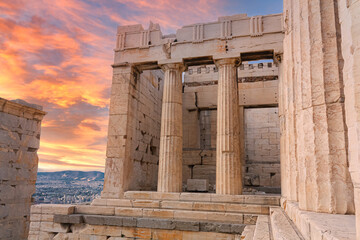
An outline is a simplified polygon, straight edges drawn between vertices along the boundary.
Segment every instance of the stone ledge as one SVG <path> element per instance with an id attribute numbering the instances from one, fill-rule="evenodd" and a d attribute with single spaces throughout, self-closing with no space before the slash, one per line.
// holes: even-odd
<path id="1" fill-rule="evenodd" d="M 183 219 L 190 220 L 190 219 L 202 221 L 218 221 L 231 223 L 236 224 L 255 224 L 258 216 L 264 214 L 257 214 L 237 212 L 207 211 L 168 209 L 146 208 L 112 207 L 104 206 L 84 205 L 80 205 L 72 206 L 72 212 L 64 211 L 67 208 L 61 209 L 57 209 L 56 205 L 51 207 L 58 210 L 57 212 L 53 212 L 49 211 L 45 212 L 42 209 L 41 213 L 51 214 L 63 214 L 67 215 L 72 214 L 95 215 L 99 215 L 101 216 L 106 215 L 111 216 L 132 217 L 155 218 L 162 219 L 160 218 L 168 219 L 172 219 L 176 220 Z M 32 214 L 38 214 L 38 210 L 34 206 L 32 209 Z M 61 210 L 65 213 L 59 212 Z"/>
<path id="2" fill-rule="evenodd" d="M 305 239 L 312 240 L 322 239 L 323 240 L 351 240 L 356 239 L 356 230 L 355 215 L 326 214 L 328 213 L 318 213 L 300 210 L 297 202 L 287 201 L 284 199 L 281 200 L 284 209 L 287 214 L 299 230 Z"/>
<path id="3" fill-rule="evenodd" d="M 250 194 L 238 195 L 224 195 L 209 193 L 191 193 L 187 192 L 177 193 L 162 193 L 146 191 L 128 191 L 124 193 L 124 198 L 127 200 L 154 200 L 183 201 L 188 201 L 211 202 L 231 203 L 246 204 L 269 205 L 280 206 L 280 195 L 275 194 L 259 195 Z"/>
<path id="4" fill-rule="evenodd" d="M 61 204 L 39 204 L 37 205 L 32 205 L 31 208 L 30 213 L 33 214 L 56 214 L 69 215 L 74 213 L 75 209 L 75 205 Z"/>
<path id="5" fill-rule="evenodd" d="M 82 223 L 92 225 L 127 227 L 147 228 L 154 229 L 179 230 L 182 231 L 209 232 L 223 233 L 234 234 L 241 234 L 243 231 L 246 225 L 242 224 L 235 224 L 212 221 L 204 221 L 182 220 L 166 219 L 148 218 L 126 217 L 113 216 L 95 215 L 88 215 L 75 214 L 71 215 L 54 215 L 54 223 L 61 224 L 78 224 Z"/>
<path id="6" fill-rule="evenodd" d="M 57 223 L 65 223 L 76 224 L 83 223 L 84 221 L 83 219 L 83 215 L 75 214 L 73 215 L 55 215 L 54 218 L 54 222 Z"/>
<path id="7" fill-rule="evenodd" d="M 180 231 L 180 230 L 153 229 L 145 228 L 118 227 L 86 225 L 80 231 L 75 229 L 75 232 L 70 232 L 66 233 L 60 232 L 61 233 L 53 232 L 31 232 L 28 239 L 31 240 L 48 239 L 61 240 L 65 239 L 80 240 L 128 240 L 141 240 L 139 239 L 146 240 L 159 239 L 166 240 L 170 239 L 187 240 L 191 239 L 196 240 L 218 239 L 239 240 L 241 236 L 236 234 L 231 234 L 211 232 Z"/>
<path id="8" fill-rule="evenodd" d="M 43 118 L 47 113 L 43 111 L 41 106 L 33 104 L 30 104 L 24 101 L 19 99 L 11 101 L 5 99 L 0 97 L 0 112 L 3 112 L 12 115 L 29 119 L 33 119 L 36 120 L 41 121 Z"/>
<path id="9" fill-rule="evenodd" d="M 39 105 L 35 104 L 32 104 L 25 101 L 21 99 L 17 99 L 13 100 L 9 100 L 12 102 L 23 105 L 29 107 L 40 110 L 41 112 L 43 109 L 43 107 Z"/>
<path id="10" fill-rule="evenodd" d="M 86 205 L 76 205 L 75 208 L 75 213 L 80 214 L 85 214 L 104 215 L 114 215 L 115 213 L 115 208 L 113 207 L 96 206 Z"/>
<path id="11" fill-rule="evenodd" d="M 254 204 L 232 203 L 213 202 L 195 201 L 194 202 L 190 201 L 161 200 L 160 201 L 156 200 L 147 200 L 125 199 L 94 199 L 90 206 L 94 207 L 115 207 L 115 216 L 116 214 L 116 209 L 120 209 L 127 210 L 134 212 L 141 212 L 142 208 L 144 213 L 146 211 L 156 210 L 160 212 L 169 212 L 172 210 L 179 210 L 202 211 L 209 211 L 216 212 L 233 213 L 256 214 L 269 214 L 269 207 L 274 205 Z M 78 212 L 84 214 L 92 214 L 89 212 Z M 106 214 L 104 213 L 100 212 L 102 214 Z"/>

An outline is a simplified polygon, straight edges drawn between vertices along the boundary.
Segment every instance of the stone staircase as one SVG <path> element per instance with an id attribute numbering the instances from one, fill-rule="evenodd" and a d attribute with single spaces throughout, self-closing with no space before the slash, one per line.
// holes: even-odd
<path id="1" fill-rule="evenodd" d="M 123 199 L 95 199 L 91 205 L 78 205 L 72 206 L 72 210 L 52 210 L 54 215 L 52 226 L 65 227 L 76 230 L 72 234 L 96 234 L 100 231 L 105 235 L 109 233 L 109 227 L 116 230 L 121 239 L 169 239 L 154 236 L 170 234 L 179 237 L 173 239 L 232 239 L 236 240 L 245 239 L 250 240 L 271 239 L 298 240 L 302 239 L 283 211 L 280 207 L 280 195 L 221 195 L 205 193 L 167 193 L 130 191 L 125 193 Z M 84 230 L 77 230 L 80 225 L 87 226 Z M 41 212 L 46 212 L 46 206 L 43 204 Z M 144 236 L 144 231 L 149 235 Z M 52 232 L 48 228 L 46 232 Z"/>
<path id="2" fill-rule="evenodd" d="M 257 226 L 254 225 L 247 225 L 244 229 L 244 230 L 241 235 L 240 238 L 242 240 L 252 240 L 254 236 L 255 227 Z"/>
<path id="3" fill-rule="evenodd" d="M 108 210 L 110 215 L 133 217 L 155 218 L 166 219 L 180 219 L 206 221 L 215 221 L 227 223 L 232 223 L 249 225 L 255 225 L 258 215 L 268 215 L 270 206 L 279 206 L 280 197 L 276 195 L 237 195 L 233 196 L 202 193 L 167 193 L 147 192 L 132 191 L 124 193 L 124 199 L 97 199 L 93 201 L 92 206 L 102 207 L 99 213 L 103 214 Z M 83 214 L 95 214 L 94 208 L 85 205 L 76 207 L 76 213 Z"/>
<path id="4" fill-rule="evenodd" d="M 258 240 L 300 240 L 304 240 L 301 234 L 294 225 L 284 212 L 280 207 L 270 207 L 270 212 L 268 217 L 263 215 L 258 217 L 255 227 L 250 228 L 246 231 L 244 230 L 243 234 L 241 239 Z"/>

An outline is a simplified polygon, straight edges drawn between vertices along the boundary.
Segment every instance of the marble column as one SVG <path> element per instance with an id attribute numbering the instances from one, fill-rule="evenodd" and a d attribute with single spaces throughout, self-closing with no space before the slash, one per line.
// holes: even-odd
<path id="1" fill-rule="evenodd" d="M 126 65 L 114 66 L 113 73 L 110 102 L 109 118 L 108 133 L 104 182 L 103 190 L 101 194 L 101 198 L 121 198 L 124 192 L 128 190 L 133 176 L 132 172 L 133 170 L 131 155 L 131 147 L 134 125 L 134 115 L 133 98 L 132 94 L 135 92 L 136 84 L 135 75 L 138 74 L 132 66 L 124 64 Z"/>
<path id="2" fill-rule="evenodd" d="M 170 64 L 161 65 L 165 76 L 164 84 L 162 108 L 160 144 L 158 181 L 158 186 L 157 188 L 158 192 L 182 192 L 182 136 L 183 132 L 182 127 L 182 74 L 183 68 L 181 64 L 177 63 L 172 63 Z"/>
<path id="3" fill-rule="evenodd" d="M 217 137 L 216 160 L 216 194 L 222 194 L 237 195 L 242 193 L 242 177 L 240 151 L 239 130 L 240 129 L 239 122 L 238 86 L 236 76 L 236 59 L 223 59 L 215 61 L 219 69 L 218 92 L 217 119 Z"/>
<path id="4" fill-rule="evenodd" d="M 356 214 L 357 239 L 360 239 L 360 80 L 360 64 L 360 20 L 359 16 L 360 8 L 360 1 L 356 1 L 338 0 L 339 17 L 339 21 L 341 25 L 341 29 L 342 43 L 341 42 L 342 55 L 344 59 L 343 75 L 344 83 L 345 107 L 346 121 L 347 127 L 349 166 L 352 182 L 354 186 L 354 194 Z"/>
<path id="5" fill-rule="evenodd" d="M 344 83 L 342 75 L 343 67 L 342 53 L 340 47 L 341 34 L 338 20 L 337 1 L 333 0 L 326 1 L 316 0 L 309 1 L 305 0 L 284 0 L 284 7 L 285 36 L 284 43 L 284 67 L 283 76 L 286 87 L 282 94 L 286 91 L 285 99 L 286 103 L 285 119 L 287 132 L 287 156 L 290 160 L 286 170 L 292 172 L 297 170 L 297 174 L 287 174 L 287 200 L 299 201 L 299 209 L 307 211 L 342 214 L 350 214 L 354 213 L 353 185 L 350 176 L 348 166 L 348 156 L 347 147 L 349 143 L 347 137 L 347 127 L 345 123 L 344 102 Z M 297 162 L 297 168 L 293 167 Z M 297 192 L 292 191 L 297 188 Z"/>

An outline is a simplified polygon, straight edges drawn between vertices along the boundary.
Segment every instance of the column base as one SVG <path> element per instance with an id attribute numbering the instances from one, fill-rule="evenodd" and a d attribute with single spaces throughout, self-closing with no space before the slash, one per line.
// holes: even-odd
<path id="1" fill-rule="evenodd" d="M 300 210 L 299 206 L 297 202 L 289 201 L 283 198 L 281 200 L 281 204 L 286 213 L 296 226 L 304 237 L 306 239 L 340 239 L 349 240 L 356 239 L 356 230 L 355 215 L 330 214 L 326 213 L 319 213 L 307 211 Z"/>

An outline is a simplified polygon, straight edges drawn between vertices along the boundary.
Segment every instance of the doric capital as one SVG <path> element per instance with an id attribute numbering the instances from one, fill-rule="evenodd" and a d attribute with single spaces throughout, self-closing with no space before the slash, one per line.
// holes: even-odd
<path id="1" fill-rule="evenodd" d="M 185 70 L 185 66 L 181 63 L 170 63 L 161 65 L 160 66 L 163 71 L 173 70 L 176 70 L 182 72 Z"/>
<path id="2" fill-rule="evenodd" d="M 240 64 L 240 58 L 222 58 L 220 59 L 215 59 L 215 64 L 218 68 L 224 65 L 233 65 L 234 67 Z"/>
<path id="3" fill-rule="evenodd" d="M 161 67 L 163 71 L 170 70 L 177 70 L 183 72 L 186 68 L 184 64 L 183 63 L 183 59 L 164 59 L 166 60 L 162 60 L 158 61 L 159 66 Z"/>

